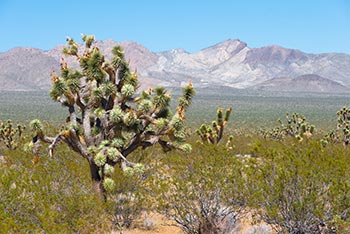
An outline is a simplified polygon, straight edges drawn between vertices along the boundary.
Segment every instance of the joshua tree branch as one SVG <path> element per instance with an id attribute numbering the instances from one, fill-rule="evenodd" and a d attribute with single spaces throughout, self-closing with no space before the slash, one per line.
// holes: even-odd
<path id="1" fill-rule="evenodd" d="M 49 147 L 48 146 L 49 152 L 50 157 L 53 157 L 53 153 L 54 149 L 60 142 L 64 141 L 64 138 L 62 134 L 58 134 L 51 143 Z"/>
<path id="2" fill-rule="evenodd" d="M 88 145 L 92 145 L 93 144 L 93 140 L 91 136 L 91 131 L 90 114 L 90 109 L 86 108 L 85 108 L 83 113 L 82 111 L 83 121 L 83 128 L 85 139 Z"/>

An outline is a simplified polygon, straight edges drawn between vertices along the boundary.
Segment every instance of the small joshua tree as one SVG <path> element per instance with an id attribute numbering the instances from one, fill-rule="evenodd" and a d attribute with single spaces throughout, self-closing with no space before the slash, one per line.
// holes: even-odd
<path id="1" fill-rule="evenodd" d="M 305 137 L 310 138 L 314 132 L 315 126 L 306 121 L 306 118 L 302 115 L 297 113 L 293 113 L 291 117 L 287 112 L 286 115 L 286 121 L 285 125 L 280 119 L 279 122 L 280 126 L 277 127 L 269 130 L 262 130 L 261 129 L 260 134 L 262 134 L 264 138 L 269 138 L 277 140 L 281 140 L 286 136 L 294 137 L 298 140 L 302 142 Z"/>
<path id="2" fill-rule="evenodd" d="M 212 122 L 212 123 L 211 127 L 210 125 L 202 124 L 200 128 L 196 130 L 196 132 L 199 136 L 201 139 L 202 143 L 206 143 L 218 145 L 221 140 L 222 139 L 225 127 L 229 119 L 230 115 L 232 111 L 232 108 L 228 108 L 225 113 L 225 116 L 223 116 L 223 112 L 222 108 L 218 108 L 217 111 L 217 120 Z M 232 140 L 232 136 L 231 135 L 228 141 L 227 144 L 228 146 Z"/>
<path id="3" fill-rule="evenodd" d="M 8 149 L 16 149 L 18 146 L 18 141 L 22 139 L 23 137 L 23 131 L 25 128 L 26 127 L 20 124 L 19 124 L 15 127 L 12 122 L 11 120 L 7 120 L 5 123 L 0 120 L 0 141 L 2 141 Z"/>
<path id="4" fill-rule="evenodd" d="M 330 142 L 335 142 L 333 143 L 342 142 L 345 146 L 349 145 L 350 141 L 350 110 L 348 107 L 344 107 L 338 111 L 337 112 L 337 126 L 335 130 L 331 131 L 322 139 L 321 138 L 321 143 L 324 147 L 325 146 Z"/>
<path id="5" fill-rule="evenodd" d="M 43 127 L 39 120 L 33 120 L 30 125 L 35 134 L 31 144 L 34 154 L 34 162 L 37 161 L 41 142 L 49 143 L 49 155 L 53 155 L 54 150 L 58 144 L 65 143 L 73 150 L 87 160 L 90 166 L 91 177 L 97 190 L 103 195 L 108 191 L 114 190 L 115 182 L 110 178 L 115 166 L 119 165 L 123 170 L 131 170 L 135 167 L 138 171 L 142 165 L 131 162 L 126 158 L 138 148 L 144 149 L 158 143 L 164 151 L 178 149 L 186 151 L 191 150 L 191 146 L 184 143 L 185 133 L 185 113 L 191 102 L 194 92 L 191 83 L 183 89 L 183 95 L 179 99 L 175 114 L 171 114 L 169 107 L 171 96 L 163 87 L 159 87 L 136 93 L 139 84 L 136 72 L 131 72 L 128 63 L 125 59 L 123 49 L 119 46 L 114 47 L 112 51 L 113 56 L 111 62 L 107 60 L 100 50 L 94 43 L 94 36 L 83 35 L 82 39 L 85 43 L 85 50 L 81 54 L 77 44 L 72 38 L 67 38 L 68 45 L 63 50 L 64 55 L 76 57 L 81 69 L 74 69 L 68 66 L 64 58 L 62 57 L 60 77 L 54 71 L 51 75 L 52 85 L 50 95 L 53 100 L 58 102 L 68 109 L 69 115 L 66 120 L 66 127 L 54 137 L 49 137 L 45 135 Z"/>

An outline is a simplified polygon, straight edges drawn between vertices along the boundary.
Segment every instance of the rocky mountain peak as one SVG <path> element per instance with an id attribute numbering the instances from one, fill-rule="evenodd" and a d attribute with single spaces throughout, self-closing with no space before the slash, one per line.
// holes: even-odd
<path id="1" fill-rule="evenodd" d="M 283 63 L 287 62 L 302 59 L 304 58 L 308 55 L 298 50 L 293 49 L 289 49 L 274 45 L 272 46 L 268 46 L 259 48 L 249 51 L 248 55 L 247 56 L 246 62 L 251 63 L 260 63 L 262 62 L 267 63 L 265 62 L 274 63 Z"/>
<path id="2" fill-rule="evenodd" d="M 158 60 L 158 56 L 140 44 L 136 42 L 132 41 L 124 41 L 119 44 L 123 47 L 127 59 L 130 60 L 130 64 L 133 69 L 137 69 L 139 72 L 143 72 L 149 67 L 155 64 Z"/>
<path id="3" fill-rule="evenodd" d="M 5 52 L 1 54 L 13 55 L 11 54 L 26 53 L 43 53 L 44 51 L 40 49 L 36 48 L 28 47 L 16 47 L 11 49 L 6 52 Z"/>
<path id="4" fill-rule="evenodd" d="M 224 52 L 230 55 L 234 55 L 244 48 L 247 47 L 247 44 L 243 42 L 238 39 L 229 39 L 222 42 L 216 44 L 212 46 L 206 48 L 200 51 L 201 52 L 210 54 L 211 53 L 220 53 Z"/>
<path id="5" fill-rule="evenodd" d="M 203 63 L 210 69 L 216 66 L 225 62 L 239 54 L 241 51 L 248 48 L 246 43 L 242 42 L 238 39 L 230 39 L 219 43 L 201 50 L 200 51 L 193 54 L 192 55 L 193 59 L 196 61 L 200 61 L 200 63 Z"/>

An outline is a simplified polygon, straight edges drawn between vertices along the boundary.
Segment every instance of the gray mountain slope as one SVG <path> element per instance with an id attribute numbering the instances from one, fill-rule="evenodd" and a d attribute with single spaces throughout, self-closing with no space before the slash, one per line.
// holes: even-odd
<path id="1" fill-rule="evenodd" d="M 290 92 L 307 92 L 330 93 L 349 93 L 349 88 L 335 81 L 330 80 L 317 75 L 312 74 L 308 74 L 292 78 L 288 77 L 284 77 L 274 78 L 263 82 L 250 88 L 254 90 L 269 91 L 274 91 L 279 92 L 283 91 Z"/>
<path id="2" fill-rule="evenodd" d="M 191 80 L 196 87 L 224 86 L 238 88 L 251 88 L 277 77 L 286 77 L 293 79 L 307 74 L 316 75 L 322 78 L 336 82 L 334 83 L 320 82 L 320 87 L 314 90 L 339 90 L 350 85 L 350 55 L 338 53 L 310 54 L 294 49 L 288 49 L 278 46 L 269 46 L 258 48 L 249 48 L 246 43 L 237 40 L 227 40 L 194 53 L 189 53 L 182 49 L 176 49 L 155 53 L 135 42 L 126 41 L 119 43 L 112 40 L 96 41 L 102 51 L 107 51 L 107 58 L 112 56 L 110 52 L 115 45 L 119 44 L 124 47 L 126 56 L 130 61 L 132 69 L 137 69 L 142 86 L 146 87 L 158 85 L 173 86 L 177 87 Z M 60 45 L 49 51 L 31 48 L 15 48 L 0 54 L 0 90 L 25 90 L 46 89 L 50 88 L 50 74 L 52 70 L 58 71 L 63 46 Z M 74 58 L 70 58 L 67 63 L 73 67 L 77 67 L 78 63 Z M 304 77 L 302 81 L 305 86 L 316 81 Z M 334 85 L 334 89 L 327 87 Z M 274 85 L 278 87 L 278 82 Z M 327 86 L 322 88 L 322 84 Z"/>

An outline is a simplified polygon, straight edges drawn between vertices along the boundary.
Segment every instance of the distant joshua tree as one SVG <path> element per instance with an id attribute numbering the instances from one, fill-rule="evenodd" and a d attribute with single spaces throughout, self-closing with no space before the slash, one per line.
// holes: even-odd
<path id="1" fill-rule="evenodd" d="M 344 146 L 348 146 L 350 142 L 350 111 L 349 107 L 343 107 L 336 113 L 337 115 L 337 125 L 336 129 L 331 131 L 325 136 L 321 140 L 321 144 L 325 147 L 329 142 L 336 143 L 342 142 Z"/>
<path id="2" fill-rule="evenodd" d="M 23 132 L 26 126 L 19 124 L 17 126 L 13 126 L 12 120 L 8 119 L 7 122 L 4 122 L 0 120 L 0 144 L 1 142 L 9 149 L 15 149 L 17 148 L 20 141 L 24 138 L 23 136 Z"/>
<path id="3" fill-rule="evenodd" d="M 79 53 L 78 45 L 72 38 L 67 38 L 67 46 L 62 50 L 65 55 L 75 57 L 80 65 L 80 69 L 74 69 L 69 67 L 62 57 L 60 77 L 54 71 L 51 75 L 52 85 L 50 95 L 53 100 L 61 103 L 63 107 L 67 108 L 69 115 L 66 120 L 65 128 L 53 137 L 48 137 L 44 132 L 43 126 L 39 120 L 34 120 L 29 124 L 35 136 L 29 146 L 34 152 L 34 164 L 39 160 L 39 149 L 42 142 L 51 144 L 48 146 L 50 157 L 59 143 L 65 143 L 72 149 L 88 161 L 92 180 L 97 191 L 104 196 L 106 191 L 113 191 L 115 183 L 111 176 L 116 165 L 120 166 L 123 170 L 143 170 L 143 165 L 131 162 L 126 158 L 138 148 L 144 149 L 158 143 L 165 152 L 174 149 L 179 149 L 185 151 L 191 151 L 191 146 L 185 143 L 185 113 L 190 105 L 195 92 L 191 83 L 183 88 L 183 95 L 178 100 L 178 105 L 173 115 L 169 108 L 171 96 L 163 87 L 159 87 L 136 93 L 139 83 L 136 72 L 130 71 L 129 64 L 125 59 L 123 50 L 119 45 L 112 49 L 113 57 L 109 62 L 100 50 L 94 43 L 94 35 L 83 35 L 82 39 L 86 45 L 83 53 Z"/>
<path id="4" fill-rule="evenodd" d="M 296 138 L 300 142 L 304 140 L 304 138 L 308 139 L 309 138 L 314 134 L 315 126 L 306 121 L 306 119 L 303 115 L 296 113 L 294 113 L 290 116 L 287 112 L 286 114 L 286 123 L 283 123 L 281 119 L 279 122 L 280 126 L 267 130 L 263 130 L 263 129 L 259 132 L 264 138 L 268 138 L 278 140 L 282 140 L 287 136 Z"/>
<path id="5" fill-rule="evenodd" d="M 217 110 L 217 119 L 216 121 L 212 121 L 212 125 L 202 124 L 200 128 L 196 130 L 197 135 L 199 136 L 203 144 L 211 144 L 218 145 L 221 140 L 223 136 L 225 127 L 229 119 L 230 115 L 232 111 L 232 108 L 230 108 L 226 109 L 225 116 L 223 116 L 223 110 L 220 106 Z M 225 146 L 229 148 L 233 139 L 233 138 L 232 134 L 228 139 L 228 140 Z"/>

